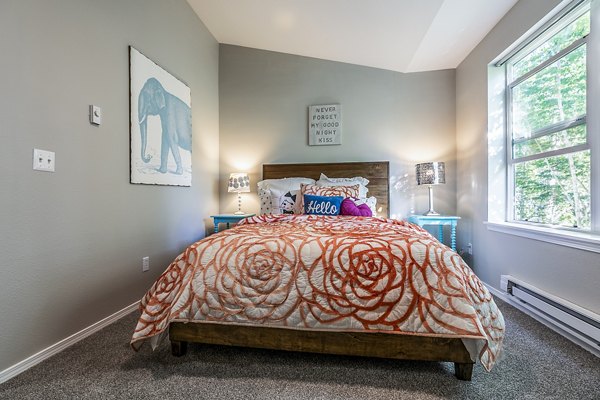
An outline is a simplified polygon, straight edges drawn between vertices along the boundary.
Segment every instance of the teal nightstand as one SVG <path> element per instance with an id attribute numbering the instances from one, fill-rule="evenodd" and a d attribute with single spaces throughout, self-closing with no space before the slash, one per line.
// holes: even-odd
<path id="1" fill-rule="evenodd" d="M 456 216 L 438 216 L 416 215 L 412 215 L 408 217 L 408 221 L 422 227 L 425 225 L 438 225 L 438 240 L 443 243 L 443 228 L 446 224 L 451 226 L 451 246 L 452 250 L 456 251 L 456 229 L 457 221 L 461 218 Z"/>
<path id="2" fill-rule="evenodd" d="M 235 224 L 241 220 L 245 218 L 254 216 L 256 214 L 253 213 L 249 214 L 226 214 L 212 215 L 211 218 L 213 218 L 214 224 L 214 232 L 217 233 L 219 232 L 219 224 L 224 223 L 227 225 L 227 230 L 230 226 L 230 224 Z"/>

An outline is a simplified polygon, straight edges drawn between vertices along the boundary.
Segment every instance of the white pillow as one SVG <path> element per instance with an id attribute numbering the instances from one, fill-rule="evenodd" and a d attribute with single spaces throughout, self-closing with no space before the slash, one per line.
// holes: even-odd
<path id="1" fill-rule="evenodd" d="M 270 214 L 272 213 L 271 208 L 271 195 L 270 190 L 266 190 L 259 187 L 258 192 L 260 203 L 260 214 Z"/>
<path id="2" fill-rule="evenodd" d="M 344 178 L 330 178 L 321 172 L 320 179 L 315 183 L 319 186 L 327 187 L 336 186 L 352 186 L 358 184 L 359 186 L 359 198 L 367 198 L 368 188 L 366 187 L 370 181 L 367 179 L 362 177 Z"/>
<path id="3" fill-rule="evenodd" d="M 257 183 L 261 204 L 261 214 L 272 213 L 272 214 L 293 213 L 301 213 L 300 206 L 295 200 L 299 200 L 298 196 L 301 184 L 314 184 L 315 180 L 310 178 L 294 177 L 295 178 L 272 179 L 263 180 Z M 263 202 L 266 205 L 263 207 Z"/>
<path id="4" fill-rule="evenodd" d="M 328 177 L 323 173 L 321 173 L 319 180 L 320 181 L 326 181 L 340 183 L 352 182 L 352 184 L 363 184 L 361 185 L 366 186 L 369 184 L 369 180 L 365 178 L 359 176 L 351 178 L 332 178 Z"/>

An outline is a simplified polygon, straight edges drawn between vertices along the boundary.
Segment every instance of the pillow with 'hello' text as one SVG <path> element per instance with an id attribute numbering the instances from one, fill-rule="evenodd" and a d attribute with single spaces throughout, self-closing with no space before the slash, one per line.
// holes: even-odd
<path id="1" fill-rule="evenodd" d="M 301 205 L 300 209 L 304 211 L 304 206 L 303 201 L 306 194 L 312 195 L 323 196 L 340 196 L 344 198 L 348 197 L 352 197 L 357 198 L 359 194 L 359 186 L 358 184 L 351 186 L 334 186 L 326 187 L 318 186 L 315 184 L 301 184 L 300 195 L 301 193 Z"/>
<path id="2" fill-rule="evenodd" d="M 321 215 L 334 216 L 340 214 L 341 204 L 345 197 L 339 196 L 322 196 L 304 194 L 304 214 Z"/>

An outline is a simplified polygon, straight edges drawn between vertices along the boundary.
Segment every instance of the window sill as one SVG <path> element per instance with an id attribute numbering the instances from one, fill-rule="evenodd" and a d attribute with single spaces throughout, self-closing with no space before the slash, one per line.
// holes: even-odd
<path id="1" fill-rule="evenodd" d="M 600 235 L 593 233 L 576 232 L 522 224 L 505 222 L 484 222 L 488 230 L 519 236 L 550 243 L 593 252 L 600 253 Z"/>

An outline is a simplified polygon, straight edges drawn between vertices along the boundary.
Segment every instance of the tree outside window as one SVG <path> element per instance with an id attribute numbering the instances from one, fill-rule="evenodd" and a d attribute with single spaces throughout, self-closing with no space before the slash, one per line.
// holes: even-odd
<path id="1" fill-rule="evenodd" d="M 586 69 L 587 36 L 590 31 L 590 13 L 579 11 L 577 15 L 566 16 L 562 25 L 548 31 L 546 35 L 508 60 L 507 109 L 509 137 L 508 155 L 509 173 L 508 180 L 512 185 L 511 198 L 513 206 L 511 212 L 514 221 L 555 225 L 590 230 L 591 226 L 590 170 L 591 158 L 586 121 L 587 76 Z"/>

